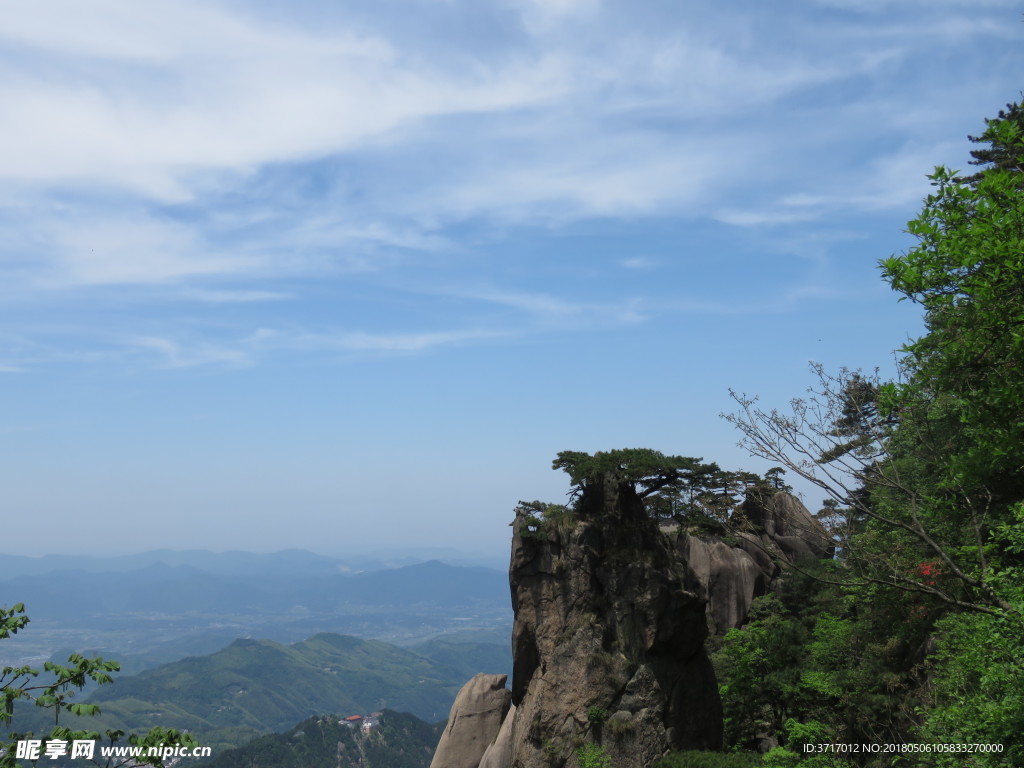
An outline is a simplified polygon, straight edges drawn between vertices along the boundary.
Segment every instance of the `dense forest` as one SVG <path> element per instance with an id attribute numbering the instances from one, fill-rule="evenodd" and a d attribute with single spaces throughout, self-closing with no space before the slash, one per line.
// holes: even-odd
<path id="1" fill-rule="evenodd" d="M 837 542 L 837 558 L 792 569 L 781 592 L 758 599 L 746 628 L 731 631 L 713 651 L 726 717 L 726 750 L 772 747 L 760 765 L 854 766 L 1024 766 L 1024 109 L 1013 103 L 987 123 L 972 154 L 978 172 L 966 176 L 939 166 L 931 177 L 934 190 L 907 229 L 917 242 L 910 250 L 881 261 L 882 275 L 899 297 L 922 306 L 926 332 L 902 349 L 898 375 L 892 381 L 861 372 L 816 370 L 818 384 L 787 411 L 762 409 L 754 399 L 735 394 L 738 411 L 726 417 L 739 428 L 748 449 L 825 490 L 829 497 L 819 515 Z M 835 745 L 846 752 L 817 752 L 817 745 Z"/>

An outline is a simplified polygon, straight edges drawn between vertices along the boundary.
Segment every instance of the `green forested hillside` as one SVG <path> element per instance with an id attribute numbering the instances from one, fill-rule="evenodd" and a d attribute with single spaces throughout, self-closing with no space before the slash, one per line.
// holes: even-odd
<path id="1" fill-rule="evenodd" d="M 189 658 L 133 676 L 119 678 L 97 690 L 89 699 L 100 706 L 102 714 L 88 718 L 62 717 L 62 725 L 102 732 L 111 728 L 137 733 L 157 724 L 193 732 L 203 745 L 219 747 L 240 745 L 259 734 L 288 728 L 315 713 L 362 714 L 387 708 L 409 712 L 432 722 L 446 718 L 454 696 L 465 681 L 463 673 L 418 654 L 386 643 L 340 635 L 320 634 L 300 643 L 284 645 L 268 641 L 238 640 L 215 654 Z M 50 731 L 37 712 L 31 709 L 16 712 L 12 730 Z"/>
<path id="2" fill-rule="evenodd" d="M 512 664 L 511 645 L 507 638 L 501 643 L 474 641 L 458 637 L 443 636 L 411 647 L 413 651 L 428 658 L 441 665 L 458 671 L 464 680 L 468 680 L 476 674 L 482 672 L 490 674 L 512 674 Z"/>
<path id="3" fill-rule="evenodd" d="M 244 747 L 228 750 L 201 764 L 206 768 L 308 768 L 315 765 L 324 768 L 364 768 L 369 765 L 390 768 L 425 768 L 429 766 L 444 724 L 431 725 L 409 714 L 385 710 L 379 719 L 379 725 L 369 734 L 362 733 L 360 729 L 342 724 L 336 715 L 309 718 L 286 732 L 261 736 Z"/>

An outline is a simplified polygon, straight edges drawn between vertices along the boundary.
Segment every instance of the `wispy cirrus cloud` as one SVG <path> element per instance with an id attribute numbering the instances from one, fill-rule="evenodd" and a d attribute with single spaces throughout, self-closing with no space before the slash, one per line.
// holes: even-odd
<path id="1" fill-rule="evenodd" d="M 159 367 L 175 369 L 211 366 L 222 367 L 244 367 L 252 364 L 252 357 L 244 350 L 236 347 L 208 342 L 186 343 L 162 337 L 142 336 L 125 340 L 124 345 L 128 350 L 147 352 L 155 356 Z"/>
<path id="2" fill-rule="evenodd" d="M 146 307 L 154 321 L 139 349 L 171 366 L 244 365 L 260 358 L 262 349 L 243 340 L 251 327 L 317 329 L 282 333 L 289 344 L 319 349 L 408 352 L 468 343 L 497 343 L 509 333 L 581 332 L 643 322 L 660 310 L 641 274 L 653 264 L 670 264 L 677 255 L 602 256 L 603 265 L 621 265 L 622 286 L 587 284 L 567 297 L 534 281 L 527 266 L 510 276 L 493 273 L 489 245 L 522 232 L 560 232 L 594 220 L 642 230 L 646 222 L 714 223 L 750 231 L 821 224 L 834 216 L 902 210 L 919 198 L 937 153 L 952 152 L 948 126 L 970 104 L 990 103 L 974 79 L 956 77 L 982 40 L 1006 45 L 1005 3 L 884 4 L 885 14 L 853 0 L 807 1 L 782 9 L 744 0 L 733 14 L 694 4 L 617 5 L 593 0 L 325 4 L 284 13 L 272 4 L 157 0 L 144 5 L 115 0 L 57 1 L 20 7 L 0 23 L 0 97 L 10 106 L 0 124 L 0 221 L 8 234 L 0 248 L 0 275 L 6 295 L 61 307 L 68 297 L 117 296 L 119 306 Z M 363 293 L 387 299 L 355 320 L 347 307 Z M 196 341 L 186 342 L 172 332 L 188 303 Z M 463 295 L 457 306 L 443 303 L 465 285 L 501 286 Z M 552 249 L 523 261 L 563 258 Z M 934 57 L 938 40 L 947 58 Z"/>
<path id="3" fill-rule="evenodd" d="M 165 200 L 189 199 L 191 175 L 203 170 L 245 170 L 259 164 L 290 161 L 349 150 L 408 121 L 441 114 L 508 109 L 551 99 L 563 90 L 558 63 L 547 57 L 499 69 L 483 68 L 440 76 L 378 35 L 286 28 L 206 4 L 157 1 L 144 9 L 112 0 L 88 7 L 61 0 L 20 10 L 0 31 L 0 40 L 27 50 L 0 82 L 0 97 L 19 108 L 9 112 L 1 133 L 11 150 L 0 161 L 0 178 L 56 184 L 114 184 Z"/>

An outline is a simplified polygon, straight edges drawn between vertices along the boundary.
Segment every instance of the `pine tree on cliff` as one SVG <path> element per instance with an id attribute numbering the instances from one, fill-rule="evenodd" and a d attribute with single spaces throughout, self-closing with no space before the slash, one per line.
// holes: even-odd
<path id="1" fill-rule="evenodd" d="M 970 176 L 960 178 L 959 181 L 975 184 L 989 171 L 999 169 L 1012 171 L 1018 173 L 1024 172 L 1024 147 L 1014 139 L 1024 135 L 1024 100 L 1020 103 L 1009 103 L 1004 110 L 999 110 L 997 117 L 992 119 L 985 118 L 986 130 L 979 136 L 967 136 L 973 143 L 989 145 L 985 147 L 970 151 L 972 158 L 970 165 L 983 166 L 982 170 Z M 1024 175 L 1019 183 L 1024 184 Z"/>

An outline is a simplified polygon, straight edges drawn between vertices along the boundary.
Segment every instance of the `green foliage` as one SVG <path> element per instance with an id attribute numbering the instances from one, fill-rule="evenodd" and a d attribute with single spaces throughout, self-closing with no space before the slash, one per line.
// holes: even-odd
<path id="1" fill-rule="evenodd" d="M 729 630 L 720 649 L 713 657 L 722 699 L 726 745 L 743 748 L 755 745 L 759 733 L 778 731 L 799 694 L 802 649 L 807 631 L 800 619 L 788 613 L 775 594 L 756 599 L 750 610 L 750 623 L 746 628 Z"/>
<path id="2" fill-rule="evenodd" d="M 975 753 L 968 764 L 964 755 L 953 752 L 932 755 L 936 766 L 1024 766 L 1024 672 L 1024 659 L 1021 655 L 1021 628 L 995 616 L 963 613 L 947 616 L 937 626 L 937 649 L 931 660 L 932 672 L 918 735 L 922 743 L 947 744 L 971 743 L 1000 744 L 1006 748 L 1003 753 Z"/>
<path id="3" fill-rule="evenodd" d="M 1009 105 L 976 141 L 992 148 L 971 152 L 983 171 L 966 179 L 940 166 L 931 177 L 935 189 L 908 228 L 917 243 L 908 252 L 882 261 L 882 273 L 893 289 L 923 308 L 926 332 L 904 348 L 899 381 L 889 382 L 847 371 L 831 377 L 818 368 L 820 388 L 793 402 L 793 416 L 758 410 L 755 398 L 735 396 L 742 410 L 731 417 L 754 453 L 781 463 L 831 493 L 824 519 L 840 543 L 840 559 L 812 599 L 813 611 L 785 597 L 741 632 L 729 634 L 715 656 L 731 744 L 747 745 L 759 733 L 776 737 L 781 745 L 766 755 L 765 765 L 830 765 L 837 758 L 802 753 L 801 743 L 1002 744 L 1004 753 L 935 752 L 901 758 L 904 765 L 1024 766 L 1024 531 L 1024 149 L 1024 105 Z M 844 756 L 851 765 L 888 766 L 884 756 Z"/>
<path id="4" fill-rule="evenodd" d="M 784 470 L 778 466 L 772 469 L 767 479 L 748 472 L 723 470 L 715 463 L 706 464 L 699 458 L 667 455 L 651 449 L 619 449 L 592 454 L 575 451 L 561 451 L 553 462 L 553 468 L 566 471 L 574 487 L 572 493 L 573 502 L 577 501 L 585 488 L 602 477 L 612 474 L 621 482 L 629 484 L 643 501 L 648 514 L 655 518 L 673 519 L 721 534 L 724 530 L 722 524 L 753 489 L 768 494 L 788 489 L 782 478 Z"/>
<path id="5" fill-rule="evenodd" d="M 8 728 L 14 719 L 17 702 L 25 702 L 47 712 L 46 721 L 53 720 L 49 732 L 38 737 L 43 740 L 97 740 L 101 737 L 96 730 L 73 729 L 61 724 L 61 716 L 92 717 L 100 715 L 100 708 L 94 704 L 73 702 L 74 696 L 90 683 L 105 685 L 114 681 L 110 673 L 120 670 L 119 664 L 99 657 L 91 658 L 75 653 L 70 655 L 66 664 L 44 663 L 45 674 L 40 680 L 40 671 L 30 666 L 0 668 L 0 725 Z M 129 744 L 142 747 L 161 746 L 195 747 L 198 743 L 189 735 L 173 728 L 156 727 L 143 734 L 133 734 L 128 737 Z M 29 623 L 23 603 L 16 603 L 9 609 L 0 607 L 0 639 L 10 638 Z M 9 733 L 6 739 L 0 738 L 0 768 L 13 768 L 17 765 L 15 741 L 35 737 L 32 731 Z M 116 765 L 151 765 L 161 768 L 162 760 L 157 757 L 128 758 Z M 107 729 L 106 734 L 111 744 L 121 741 L 124 731 Z"/>
<path id="6" fill-rule="evenodd" d="M 606 721 L 609 715 L 608 711 L 602 707 L 592 706 L 586 711 L 588 722 L 594 725 L 600 725 Z"/>
<path id="7" fill-rule="evenodd" d="M 761 756 L 757 753 L 743 752 L 728 753 L 695 750 L 675 752 L 670 754 L 654 763 L 652 768 L 759 768 L 762 764 Z"/>
<path id="8" fill-rule="evenodd" d="M 609 768 L 611 763 L 611 758 L 603 747 L 593 742 L 588 742 L 576 750 L 576 755 L 580 768 Z"/>
<path id="9" fill-rule="evenodd" d="M 961 181 L 975 183 L 991 170 L 998 169 L 1013 171 L 1019 173 L 1024 171 L 1024 153 L 1019 142 L 1014 141 L 1024 132 L 1024 104 L 1012 103 L 1007 105 L 1005 110 L 999 110 L 997 118 L 985 120 L 986 129 L 981 136 L 968 136 L 972 142 L 989 145 L 988 147 L 970 151 L 973 158 L 969 163 L 984 166 L 983 170 Z"/>
<path id="10" fill-rule="evenodd" d="M 752 749 L 762 744 L 765 737 L 775 737 L 788 751 L 799 751 L 803 743 L 903 741 L 914 724 L 908 701 L 922 677 L 918 657 L 932 627 L 933 617 L 929 609 L 912 596 L 884 591 L 850 595 L 809 575 L 793 574 L 785 580 L 780 594 L 755 599 L 746 628 L 730 631 L 712 657 L 720 685 L 725 721 L 725 742 L 728 749 Z M 813 575 L 824 579 L 836 566 L 823 566 Z"/>
<path id="11" fill-rule="evenodd" d="M 386 766 L 390 768 L 428 768 L 444 725 L 430 725 L 411 715 L 384 709 L 377 728 L 372 734 L 363 734 L 359 728 L 342 724 L 338 715 L 315 716 L 307 719 L 285 732 L 265 735 L 255 739 L 246 746 L 223 751 L 203 764 L 209 768 L 252 768 L 256 766 L 273 766 L 277 768 L 307 768 L 311 766 L 332 766 L 336 768 L 365 768 L 369 766 Z"/>
<path id="12" fill-rule="evenodd" d="M 516 510 L 517 516 L 514 524 L 518 526 L 520 535 L 525 538 L 542 540 L 547 539 L 552 532 L 566 529 L 572 526 L 575 520 L 572 510 L 564 505 L 552 504 L 539 501 L 524 501 L 520 500 Z"/>
<path id="13" fill-rule="evenodd" d="M 761 765 L 765 768 L 795 768 L 800 762 L 800 755 L 797 753 L 785 747 L 780 746 L 770 749 L 764 756 Z"/>
<path id="14" fill-rule="evenodd" d="M 929 659 L 929 686 L 921 711 L 922 721 L 917 733 L 920 742 L 942 744 L 972 743 L 1001 744 L 1006 748 L 1003 753 L 972 753 L 969 764 L 979 766 L 1016 766 L 1024 764 L 1024 656 L 1024 579 L 1019 566 L 1014 565 L 1000 569 L 995 580 L 1000 591 L 1007 596 L 1013 610 L 1001 615 L 968 613 L 950 614 L 936 624 L 935 651 Z M 1024 551 L 1024 503 L 1018 503 L 1011 508 L 1012 522 L 1002 525 L 994 538 L 1010 554 L 1017 555 Z M 933 755 L 936 766 L 960 766 L 965 764 L 964 755 L 951 752 Z"/>
<path id="15" fill-rule="evenodd" d="M 1024 195 L 1015 172 L 1003 170 L 988 172 L 974 186 L 957 182 L 949 170 L 939 167 L 931 177 L 937 191 L 927 198 L 922 215 L 907 225 L 919 244 L 906 254 L 883 261 L 883 273 L 894 289 L 924 307 L 928 333 L 906 347 L 909 379 L 892 390 L 893 404 L 904 410 L 919 411 L 933 402 L 949 410 L 957 429 L 940 480 L 947 488 L 966 486 L 969 492 L 983 487 L 1002 497 L 1020 494 L 1024 484 L 1024 378 L 1018 361 L 1024 359 Z M 1024 142 L 1018 134 L 1012 141 L 1024 150 Z"/>

